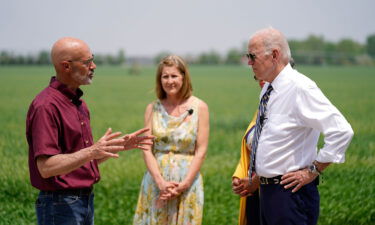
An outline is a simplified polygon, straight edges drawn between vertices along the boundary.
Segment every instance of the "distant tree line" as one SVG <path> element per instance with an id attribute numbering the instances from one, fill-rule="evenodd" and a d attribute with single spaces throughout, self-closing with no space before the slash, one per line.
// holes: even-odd
<path id="1" fill-rule="evenodd" d="M 337 42 L 326 41 L 322 36 L 312 35 L 303 40 L 289 40 L 289 43 L 294 61 L 299 65 L 303 64 L 310 65 L 375 65 L 375 34 L 367 36 L 366 43 L 362 44 L 350 39 L 343 39 Z M 246 64 L 247 60 L 244 56 L 248 44 L 244 43 L 240 48 L 233 48 L 223 55 L 214 50 L 203 52 L 195 56 L 188 55 L 183 57 L 191 64 L 216 65 L 219 64 Z M 31 55 L 16 54 L 12 52 L 4 50 L 0 52 L 0 65 L 44 65 L 51 64 L 51 60 L 48 51 L 41 51 L 37 54 Z M 95 54 L 95 63 L 99 65 L 105 64 L 112 65 L 121 65 L 126 63 L 131 64 L 143 64 L 141 60 L 134 58 L 126 58 L 124 50 L 120 49 L 116 54 Z M 158 63 L 162 58 L 171 53 L 167 52 L 162 52 L 154 57 L 154 63 Z M 143 59 L 143 62 L 150 62 L 148 61 Z"/>
<path id="2" fill-rule="evenodd" d="M 50 52 L 43 50 L 37 54 L 31 55 L 33 54 L 24 55 L 20 54 L 16 54 L 12 52 L 3 50 L 4 51 L 0 51 L 0 65 L 47 65 L 51 64 Z M 95 54 L 94 56 L 95 60 L 95 64 L 100 65 L 104 64 L 113 65 L 123 65 L 126 61 L 125 53 L 123 49 L 121 49 L 115 54 Z"/>
<path id="3" fill-rule="evenodd" d="M 289 40 L 289 43 L 293 58 L 296 64 L 301 65 L 301 64 L 314 65 L 375 65 L 375 34 L 367 36 L 367 40 L 365 44 L 359 43 L 350 39 L 343 39 L 337 42 L 326 41 L 322 36 L 310 35 L 304 40 Z M 207 52 L 203 52 L 196 57 L 185 57 L 190 64 L 203 64 L 207 65 L 214 64 L 236 64 L 247 63 L 247 60 L 244 56 L 247 47 L 247 43 L 244 43 L 240 49 L 234 48 L 230 49 L 224 56 L 220 55 L 217 51 L 212 50 Z M 161 58 L 168 54 L 167 52 L 162 52 L 155 57 L 155 63 L 159 62 Z"/>
<path id="4" fill-rule="evenodd" d="M 374 35 L 368 36 L 366 44 L 361 44 L 357 42 L 350 39 L 343 39 L 335 43 L 329 41 L 325 41 L 323 37 L 319 36 L 311 35 L 306 39 L 302 41 L 294 40 L 290 40 L 289 43 L 292 52 L 292 56 L 297 64 L 324 65 L 324 64 L 335 65 L 373 65 L 375 58 L 375 33 Z"/>

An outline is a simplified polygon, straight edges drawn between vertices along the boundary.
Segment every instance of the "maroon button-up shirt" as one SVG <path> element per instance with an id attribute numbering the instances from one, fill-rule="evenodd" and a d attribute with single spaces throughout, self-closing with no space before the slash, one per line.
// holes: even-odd
<path id="1" fill-rule="evenodd" d="M 67 174 L 51 177 L 46 179 L 42 178 L 37 167 L 36 160 L 38 156 L 51 156 L 59 154 L 69 154 L 90 146 L 93 144 L 93 139 L 90 124 L 90 120 L 89 111 L 84 101 L 79 98 L 84 94 L 79 88 L 75 93 L 66 87 L 67 86 L 58 81 L 55 77 L 52 77 L 49 86 L 37 95 L 31 104 L 27 115 L 26 126 L 26 134 L 29 147 L 29 168 L 31 184 L 39 190 L 50 191 L 90 187 L 95 183 L 99 181 L 100 177 L 97 161 L 93 160 L 85 164 L 79 168 Z"/>

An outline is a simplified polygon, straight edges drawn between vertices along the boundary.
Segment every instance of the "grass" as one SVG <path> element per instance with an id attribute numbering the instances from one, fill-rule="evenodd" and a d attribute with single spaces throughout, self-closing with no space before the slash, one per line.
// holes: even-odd
<path id="1" fill-rule="evenodd" d="M 375 222 L 375 164 L 375 107 L 373 85 L 375 81 L 375 67 L 304 67 L 300 66 L 299 70 L 314 80 L 330 100 L 344 115 L 353 127 L 355 134 L 346 156 L 346 160 L 344 164 L 330 166 L 323 176 L 323 182 L 319 186 L 321 197 L 321 209 L 319 224 L 370 224 Z M 236 66 L 196 66 L 191 68 L 194 91 L 195 95 L 206 101 L 210 109 L 211 132 L 207 158 L 202 169 L 205 186 L 205 200 L 203 224 L 236 224 L 238 212 L 238 197 L 231 193 L 231 177 L 239 157 L 239 149 L 242 135 L 256 108 L 259 89 L 256 83 L 252 81 L 252 75 L 248 67 Z M 35 224 L 36 218 L 34 210 L 34 204 L 38 191 L 30 185 L 27 160 L 28 151 L 25 135 L 25 119 L 29 104 L 37 93 L 47 85 L 50 77 L 55 73 L 51 67 L 0 67 L 0 145 L 0 224 Z M 153 91 L 155 68 L 144 68 L 139 76 L 129 75 L 127 68 L 115 67 L 100 67 L 97 71 L 92 85 L 82 87 L 85 93 L 83 97 L 88 104 L 91 112 L 91 124 L 95 140 L 102 136 L 108 127 L 125 132 L 130 132 L 143 126 L 143 113 L 147 104 L 156 98 Z M 95 187 L 95 224 L 131 224 L 138 195 L 141 179 L 146 169 L 139 151 L 122 152 L 119 159 L 111 160 L 100 166 L 102 179 Z"/>

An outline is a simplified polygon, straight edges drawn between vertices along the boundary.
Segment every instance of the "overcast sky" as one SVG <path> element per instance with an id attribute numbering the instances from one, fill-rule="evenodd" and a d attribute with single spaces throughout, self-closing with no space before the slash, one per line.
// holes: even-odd
<path id="1" fill-rule="evenodd" d="M 345 38 L 350 38 L 365 44 L 367 35 L 375 34 L 375 0 L 367 0 L 260 0 L 140 0 L 0 0 L 0 50 L 9 50 L 18 53 L 32 53 L 43 49 L 48 50 L 57 39 L 64 36 L 72 36 L 85 40 L 90 46 L 93 52 L 112 53 L 123 47 L 127 56 L 152 56 L 162 51 L 167 51 L 177 54 L 195 54 L 213 49 L 223 53 L 232 47 L 239 48 L 246 42 L 252 33 L 263 27 L 272 26 L 280 30 L 290 39 L 305 39 L 309 34 L 322 35 L 326 40 L 335 41 Z"/>

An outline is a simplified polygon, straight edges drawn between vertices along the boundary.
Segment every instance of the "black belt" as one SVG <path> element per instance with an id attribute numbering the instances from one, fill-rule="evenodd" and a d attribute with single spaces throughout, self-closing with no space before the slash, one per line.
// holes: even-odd
<path id="1" fill-rule="evenodd" d="M 80 196 L 85 195 L 89 195 L 93 192 L 93 188 L 91 187 L 89 188 L 71 189 L 67 189 L 52 191 L 41 191 L 42 194 L 56 194 L 67 195 Z"/>
<path id="2" fill-rule="evenodd" d="M 258 178 L 260 179 L 260 184 L 266 185 L 269 184 L 279 184 L 281 181 L 281 176 L 282 178 L 281 174 L 280 176 L 271 177 L 271 178 L 262 177 Z"/>
<path id="3" fill-rule="evenodd" d="M 280 184 L 282 175 L 278 175 L 280 176 L 271 177 L 271 178 L 262 177 L 258 178 L 260 179 L 260 184 L 266 185 L 269 184 Z M 316 184 L 314 185 L 319 185 L 319 176 L 313 180 L 312 183 Z"/>

